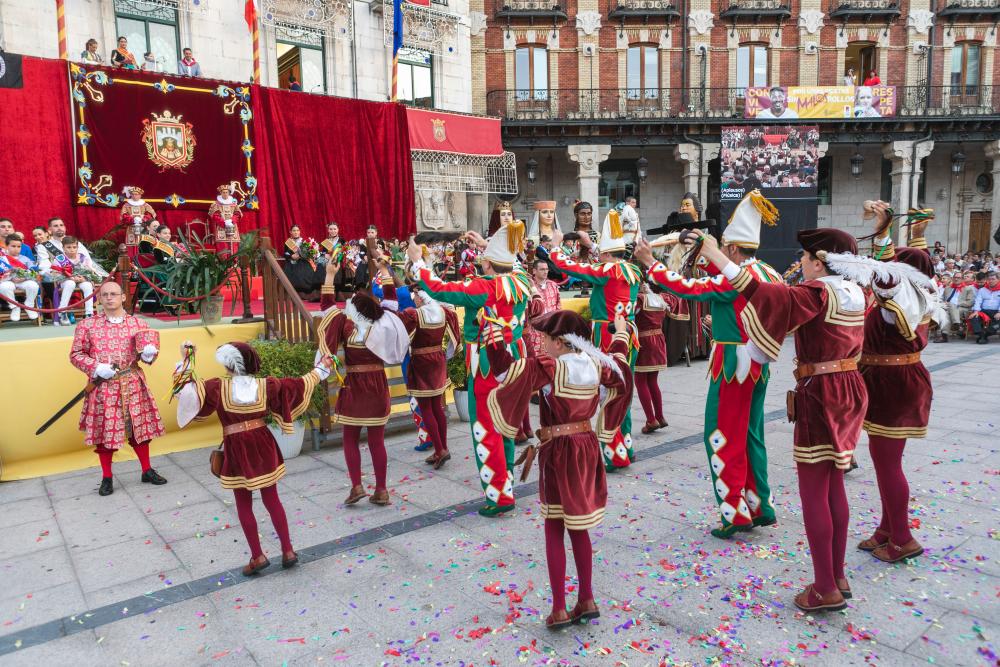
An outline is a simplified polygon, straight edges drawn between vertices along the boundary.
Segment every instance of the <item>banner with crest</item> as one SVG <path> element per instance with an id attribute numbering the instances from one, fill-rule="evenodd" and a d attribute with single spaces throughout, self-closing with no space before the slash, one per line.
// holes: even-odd
<path id="1" fill-rule="evenodd" d="M 85 206 L 120 207 L 126 187 L 137 186 L 144 190 L 144 200 L 155 208 L 205 209 L 215 201 L 217 187 L 227 183 L 245 211 L 259 209 L 254 161 L 253 118 L 250 86 L 243 84 L 73 64 L 69 66 L 75 140 L 75 204 Z"/>

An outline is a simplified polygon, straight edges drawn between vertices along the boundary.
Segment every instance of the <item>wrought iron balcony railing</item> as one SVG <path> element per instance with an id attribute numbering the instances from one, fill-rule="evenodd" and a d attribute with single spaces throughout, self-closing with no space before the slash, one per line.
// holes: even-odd
<path id="1" fill-rule="evenodd" d="M 608 13 L 608 17 L 613 20 L 617 19 L 622 20 L 629 18 L 645 18 L 654 17 L 660 19 L 665 19 L 669 22 L 680 19 L 680 13 L 674 0 L 617 0 Z"/>
<path id="2" fill-rule="evenodd" d="M 788 0 L 729 0 L 729 6 L 720 12 L 721 19 L 735 22 L 741 20 L 749 20 L 755 22 L 762 20 L 786 20 L 792 15 Z"/>
<path id="3" fill-rule="evenodd" d="M 567 14 L 565 9 L 558 0 L 495 0 L 495 15 L 497 19 L 533 18 L 567 20 Z"/>
<path id="4" fill-rule="evenodd" d="M 705 120 L 744 119 L 744 88 L 673 89 L 661 88 L 625 88 L 620 89 L 504 90 L 494 90 L 487 94 L 487 113 L 514 122 L 539 122 L 610 121 L 638 122 L 668 120 Z M 1000 87 L 978 86 L 896 87 L 895 117 L 903 119 L 919 118 L 1000 116 Z M 851 118 L 813 119 L 818 122 L 835 120 L 869 122 L 878 119 L 866 116 L 859 119 Z"/>
<path id="5" fill-rule="evenodd" d="M 968 19 L 989 18 L 996 22 L 1000 16 L 1000 2 L 996 0 L 938 0 L 938 15 L 953 20 L 959 17 Z"/>

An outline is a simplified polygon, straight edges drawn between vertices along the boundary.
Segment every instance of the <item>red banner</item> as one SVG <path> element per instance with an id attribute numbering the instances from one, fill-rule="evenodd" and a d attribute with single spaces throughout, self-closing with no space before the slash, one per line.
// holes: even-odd
<path id="1" fill-rule="evenodd" d="M 254 144 L 252 130 L 253 113 L 248 86 L 234 83 L 70 64 L 74 132 L 76 137 L 76 203 L 80 205 L 120 207 L 123 188 L 137 185 L 145 190 L 143 198 L 155 208 L 188 208 L 205 209 L 214 201 L 219 184 L 233 184 L 233 193 L 247 211 L 258 209 L 257 182 L 253 165 Z"/>
<path id="2" fill-rule="evenodd" d="M 501 138 L 501 126 L 500 119 L 426 110 L 407 108 L 407 117 L 411 149 L 474 155 L 502 155 L 504 151 Z"/>

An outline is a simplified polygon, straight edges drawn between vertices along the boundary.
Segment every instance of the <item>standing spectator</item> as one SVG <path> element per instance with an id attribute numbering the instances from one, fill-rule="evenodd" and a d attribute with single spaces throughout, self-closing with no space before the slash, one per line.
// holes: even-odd
<path id="1" fill-rule="evenodd" d="M 99 52 L 98 54 L 98 41 L 93 38 L 87 40 L 84 51 L 81 54 L 81 59 L 84 63 L 93 64 L 99 64 L 103 63 L 103 58 Z"/>
<path id="2" fill-rule="evenodd" d="M 15 289 L 24 289 L 24 306 L 36 307 L 39 288 L 35 262 L 21 253 L 22 243 L 21 238 L 14 233 L 6 237 L 6 249 L 0 256 L 0 294 L 16 304 Z M 16 322 L 20 320 L 21 307 L 8 302 L 10 306 L 10 320 Z M 27 310 L 28 319 L 33 320 L 38 319 L 38 312 L 31 310 Z M 31 278 L 32 272 L 37 277 Z"/>
<path id="3" fill-rule="evenodd" d="M 126 69 L 138 69 L 138 65 L 135 56 L 127 49 L 127 39 L 123 36 L 119 36 L 117 42 L 117 48 L 112 51 L 111 56 L 111 62 L 113 66 Z"/>
<path id="4" fill-rule="evenodd" d="M 863 83 L 864 86 L 877 86 L 882 84 L 881 80 L 876 72 L 873 68 L 870 72 L 868 76 Z"/>
<path id="5" fill-rule="evenodd" d="M 153 52 L 146 52 L 144 55 L 144 60 L 141 68 L 143 71 L 147 71 L 154 72 L 159 71 L 159 67 L 157 61 Z"/>
<path id="6" fill-rule="evenodd" d="M 302 87 L 294 75 L 289 75 L 288 82 L 289 90 L 294 91 L 301 91 Z"/>
<path id="7" fill-rule="evenodd" d="M 976 344 L 985 344 L 989 336 L 996 333 L 997 322 L 1000 322 L 1000 281 L 995 273 L 989 273 L 987 277 L 987 284 L 977 290 L 975 300 L 970 314 L 973 332 L 977 335 Z"/>
<path id="8" fill-rule="evenodd" d="M 857 76 L 853 67 L 848 68 L 847 72 L 844 77 L 844 86 L 855 86 L 857 83 Z"/>
<path id="9" fill-rule="evenodd" d="M 184 48 L 182 52 L 183 56 L 178 63 L 178 71 L 180 75 L 195 77 L 202 77 L 202 71 L 198 62 L 193 58 L 193 54 L 191 48 Z"/>

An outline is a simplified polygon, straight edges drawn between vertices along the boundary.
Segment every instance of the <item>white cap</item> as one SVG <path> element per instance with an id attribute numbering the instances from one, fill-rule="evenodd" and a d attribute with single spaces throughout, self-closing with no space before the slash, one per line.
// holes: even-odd
<path id="1" fill-rule="evenodd" d="M 779 213 L 777 209 L 769 200 L 764 197 L 758 189 L 754 189 L 743 198 L 734 211 L 722 236 L 723 243 L 746 248 L 757 249 L 760 244 L 760 232 L 762 223 L 771 226 L 775 226 L 779 217 Z"/>
<path id="2" fill-rule="evenodd" d="M 615 210 L 611 210 L 604 219 L 600 241 L 598 246 L 599 252 L 609 252 L 626 251 L 620 214 Z"/>
<path id="3" fill-rule="evenodd" d="M 525 227 L 523 221 L 517 220 L 500 228 L 490 238 L 483 256 L 493 264 L 505 267 L 512 267 L 517 259 L 517 254 L 524 251 L 525 243 Z"/>

